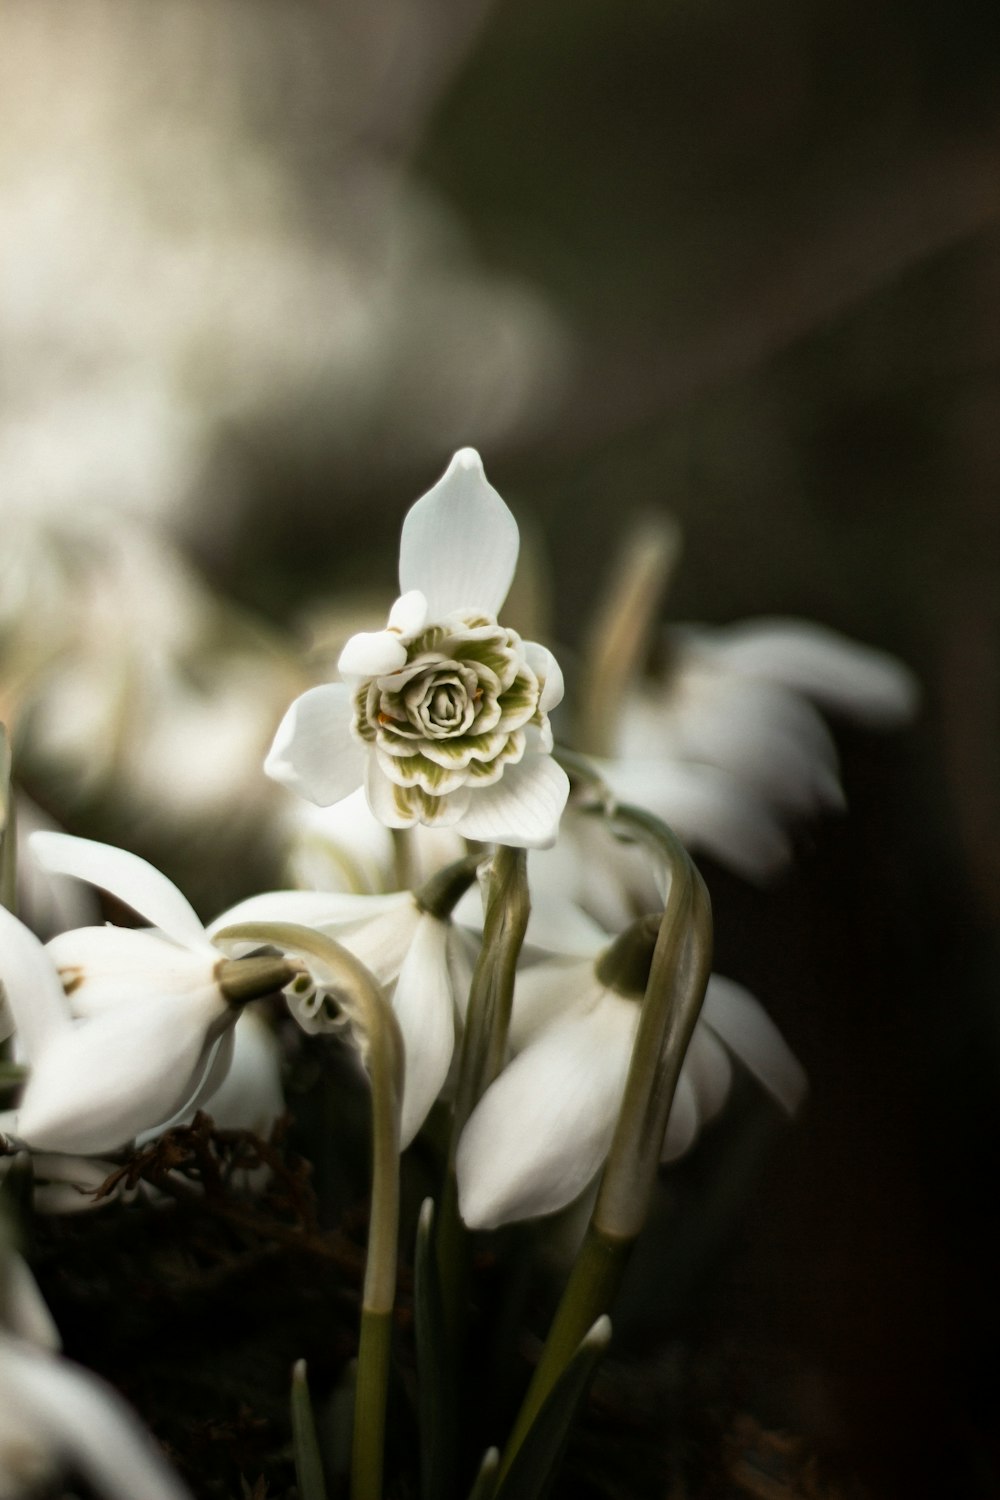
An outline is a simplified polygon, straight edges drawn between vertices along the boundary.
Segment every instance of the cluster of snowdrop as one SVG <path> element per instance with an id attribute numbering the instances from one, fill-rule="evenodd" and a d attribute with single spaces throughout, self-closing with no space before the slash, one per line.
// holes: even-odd
<path id="1" fill-rule="evenodd" d="M 439 1103 L 453 1121 L 446 1163 L 465 1228 L 481 1231 L 558 1212 L 618 1173 L 636 1120 L 644 1121 L 627 1224 L 641 1221 L 644 1163 L 680 1157 L 724 1106 L 735 1066 L 744 1068 L 790 1114 L 806 1092 L 803 1071 L 759 1002 L 735 981 L 709 974 L 709 907 L 689 860 L 660 819 L 741 872 L 762 878 L 788 857 L 795 818 L 841 802 L 835 748 L 817 707 L 840 709 L 868 721 L 898 722 L 912 709 L 913 684 L 898 663 L 812 626 L 774 621 L 724 632 L 674 632 L 665 679 L 644 679 L 640 654 L 623 662 L 613 722 L 594 760 L 555 750 L 551 718 L 564 693 L 555 655 L 500 621 L 520 549 L 517 523 L 468 448 L 408 514 L 401 537 L 399 592 L 383 630 L 355 633 L 342 649 L 339 681 L 311 687 L 292 703 L 275 734 L 265 771 L 302 801 L 288 852 L 297 887 L 251 896 L 205 925 L 175 884 L 127 850 L 45 829 L 31 834 L 21 858 L 36 873 L 100 890 L 139 915 L 148 926 L 72 925 L 43 943 L 28 924 L 0 906 L 1 1017 L 27 1079 L 20 1099 L 0 1120 L 9 1155 L 25 1149 L 34 1160 L 36 1208 L 60 1213 L 89 1206 L 123 1154 L 205 1109 L 220 1124 L 237 1123 L 265 1137 L 282 1111 L 280 1048 L 252 1002 L 280 993 L 303 1032 L 347 1039 L 371 1077 L 375 1134 L 371 1262 L 364 1316 L 391 1313 L 399 1159 Z M 31 1358 L 3 1335 L 0 1374 Z M 591 1227 L 605 1233 L 608 1195 L 602 1186 Z M 358 1442 L 365 1446 L 379 1422 L 361 1413 Z M 26 1491 L 28 1478 L 0 1483 L 3 1495 Z M 0 1475 L 14 1451 L 0 1430 Z"/>

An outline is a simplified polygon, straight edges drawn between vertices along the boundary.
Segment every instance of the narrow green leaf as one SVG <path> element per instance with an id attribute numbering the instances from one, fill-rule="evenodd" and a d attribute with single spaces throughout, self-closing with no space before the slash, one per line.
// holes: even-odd
<path id="1" fill-rule="evenodd" d="M 558 1378 L 516 1451 L 504 1461 L 500 1481 L 490 1500 L 540 1500 L 547 1493 L 566 1445 L 572 1421 L 585 1396 L 596 1365 L 607 1349 L 611 1335 L 611 1320 L 603 1314 L 593 1325 Z"/>
<path id="2" fill-rule="evenodd" d="M 499 1465 L 499 1449 L 492 1447 L 485 1453 L 476 1479 L 469 1493 L 468 1500 L 494 1500 L 494 1495 Z"/>
<path id="3" fill-rule="evenodd" d="M 414 1266 L 414 1304 L 420 1441 L 421 1493 L 424 1500 L 446 1500 L 454 1491 L 455 1482 L 457 1385 L 453 1358 L 446 1327 L 444 1304 L 434 1243 L 434 1204 L 428 1197 L 422 1204 L 418 1225 Z"/>
<path id="4" fill-rule="evenodd" d="M 326 1500 L 326 1489 L 311 1400 L 308 1388 L 306 1362 L 300 1359 L 293 1368 L 291 1392 L 291 1412 L 295 1469 L 300 1500 Z"/>

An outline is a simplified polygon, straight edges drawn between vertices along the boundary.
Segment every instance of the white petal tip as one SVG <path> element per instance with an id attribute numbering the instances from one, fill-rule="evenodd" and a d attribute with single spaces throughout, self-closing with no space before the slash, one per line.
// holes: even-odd
<path id="1" fill-rule="evenodd" d="M 477 450 L 471 447 L 465 447 L 456 451 L 446 472 L 450 473 L 456 470 L 477 471 L 483 473 L 483 465 L 482 460 Z"/>
<path id="2" fill-rule="evenodd" d="M 398 670 L 406 663 L 407 653 L 398 633 L 388 630 L 379 632 L 361 632 L 350 638 L 342 650 L 337 667 L 344 677 L 370 678 L 389 674 Z"/>

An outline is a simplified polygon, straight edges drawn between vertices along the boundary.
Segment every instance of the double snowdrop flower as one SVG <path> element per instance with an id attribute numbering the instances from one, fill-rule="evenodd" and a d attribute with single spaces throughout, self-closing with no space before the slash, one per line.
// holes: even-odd
<path id="1" fill-rule="evenodd" d="M 575 1200 L 594 1178 L 607 1156 L 625 1087 L 638 1022 L 641 993 L 622 993 L 597 956 L 550 958 L 520 973 L 517 980 L 510 1036 L 513 1059 L 483 1095 L 465 1127 L 458 1149 L 457 1166 L 461 1213 L 469 1228 L 484 1229 L 555 1212 Z M 701 1127 L 723 1107 L 731 1080 L 730 1054 L 738 1059 L 790 1114 L 797 1108 L 807 1086 L 802 1069 L 754 997 L 734 982 L 712 975 L 699 1021 L 683 1065 L 662 1149 L 665 1161 L 679 1157 L 693 1145 Z"/>
<path id="2" fill-rule="evenodd" d="M 410 509 L 402 530 L 399 575 L 401 593 L 383 631 L 357 634 L 348 641 L 338 662 L 343 682 L 315 687 L 294 702 L 280 725 L 265 767 L 269 775 L 323 807 L 338 802 L 363 783 L 373 815 L 389 828 L 449 827 L 468 839 L 526 847 L 543 846 L 553 841 L 568 793 L 567 776 L 553 759 L 548 713 L 563 697 L 562 675 L 550 651 L 498 623 L 497 616 L 511 584 L 519 550 L 519 531 L 510 511 L 486 479 L 478 453 L 465 448 L 456 453 L 442 479 Z"/>
<path id="3" fill-rule="evenodd" d="M 147 862 L 123 850 L 57 833 L 38 833 L 31 840 L 34 854 L 46 868 L 97 884 L 149 918 L 157 931 L 89 927 L 61 934 L 45 948 L 14 916 L 0 909 L 0 974 L 31 1074 L 9 1130 L 35 1151 L 89 1156 L 120 1147 L 137 1136 L 183 1117 L 219 1087 L 232 1060 L 239 1001 L 288 981 L 289 965 L 267 959 L 256 969 L 240 968 L 237 989 L 220 977 L 225 960 L 181 892 Z"/>
<path id="4" fill-rule="evenodd" d="M 450 920 L 425 907 L 417 896 L 407 890 L 384 895 L 362 895 L 281 890 L 247 899 L 217 919 L 209 930 L 215 934 L 230 926 L 259 920 L 302 924 L 335 939 L 366 966 L 391 1003 L 403 1037 L 405 1066 L 400 1128 L 401 1147 L 411 1143 L 447 1080 L 454 1052 L 457 1019 L 464 1015 L 471 979 L 474 941 Z M 292 1014 L 306 1032 L 341 1030 L 345 1023 L 337 1005 L 337 994 L 305 973 L 284 991 Z"/>

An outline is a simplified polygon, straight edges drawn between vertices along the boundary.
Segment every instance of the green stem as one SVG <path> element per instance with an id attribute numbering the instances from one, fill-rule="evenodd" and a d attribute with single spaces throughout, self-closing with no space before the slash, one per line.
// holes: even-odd
<path id="1" fill-rule="evenodd" d="M 399 1115 L 403 1075 L 403 1043 L 396 1018 L 369 970 L 332 938 L 292 923 L 245 923 L 226 928 L 216 935 L 216 943 L 247 942 L 271 945 L 306 959 L 313 981 L 335 995 L 355 1031 L 370 1079 L 372 1110 L 372 1180 L 368 1246 L 363 1291 L 352 1458 L 351 1500 L 381 1500 L 384 1440 L 392 1314 L 395 1299 L 399 1205 Z"/>
<path id="2" fill-rule="evenodd" d="M 382 1500 L 382 1486 L 386 1408 L 392 1325 L 391 1311 L 377 1311 L 365 1305 L 362 1311 L 358 1357 L 354 1433 L 352 1449 L 350 1500 Z"/>
<path id="3" fill-rule="evenodd" d="M 293 1368 L 291 1402 L 291 1410 L 294 1456 L 297 1484 L 300 1500 L 326 1500 L 326 1489 L 311 1400 L 308 1386 L 306 1362 L 299 1359 Z"/>
<path id="4" fill-rule="evenodd" d="M 455 1163 L 459 1139 L 473 1108 L 505 1063 L 516 968 L 529 917 L 530 905 L 526 873 L 526 850 L 498 846 L 490 868 L 483 942 L 472 980 L 463 1037 L 446 1175 L 438 1218 L 437 1254 L 445 1305 L 445 1318 L 453 1350 L 460 1347 L 468 1282 L 468 1240 L 459 1215 Z"/>
<path id="5" fill-rule="evenodd" d="M 506 1474 L 544 1404 L 594 1322 L 611 1307 L 633 1246 L 648 1212 L 667 1123 L 683 1060 L 704 998 L 711 963 L 711 910 L 707 892 L 686 851 L 668 827 L 640 809 L 618 808 L 615 819 L 629 834 L 649 841 L 665 861 L 668 878 L 667 898 L 653 954 L 623 1100 L 588 1231 L 572 1270 L 544 1348 L 502 1459 L 501 1477 Z"/>

